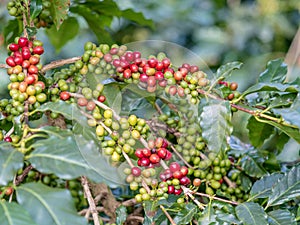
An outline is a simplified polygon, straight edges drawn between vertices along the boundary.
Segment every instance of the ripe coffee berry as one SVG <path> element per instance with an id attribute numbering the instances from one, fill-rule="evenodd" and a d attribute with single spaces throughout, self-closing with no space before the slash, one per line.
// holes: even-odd
<path id="1" fill-rule="evenodd" d="M 60 93 L 60 99 L 64 101 L 68 100 L 71 96 L 69 95 L 71 94 L 65 91 L 64 91 Z"/>
<path id="2" fill-rule="evenodd" d="M 149 159 L 151 160 L 149 161 L 153 164 L 159 163 L 160 159 L 160 157 L 156 154 L 152 154 Z"/>
<path id="3" fill-rule="evenodd" d="M 175 162 L 172 162 L 169 166 L 171 172 L 174 173 L 175 171 L 179 171 L 180 170 L 180 166 L 179 163 Z"/>
<path id="4" fill-rule="evenodd" d="M 131 170 L 131 174 L 136 177 L 140 176 L 141 174 L 141 169 L 137 167 L 133 167 Z"/>
<path id="5" fill-rule="evenodd" d="M 164 148 L 160 148 L 157 150 L 157 154 L 161 159 L 165 159 L 165 158 L 167 154 L 167 150 Z"/>
<path id="6" fill-rule="evenodd" d="M 36 54 L 40 55 L 44 53 L 44 48 L 41 46 L 37 46 L 33 48 L 33 53 Z"/>
<path id="7" fill-rule="evenodd" d="M 18 41 L 18 43 L 19 47 L 23 47 L 28 46 L 28 39 L 25 37 L 20 37 Z"/>
<path id="8" fill-rule="evenodd" d="M 106 97 L 104 95 L 100 95 L 98 98 L 98 101 L 102 102 L 102 103 L 106 101 Z"/>
<path id="9" fill-rule="evenodd" d="M 7 142 L 12 142 L 12 138 L 9 136 L 8 136 L 4 138 L 4 141 Z"/>

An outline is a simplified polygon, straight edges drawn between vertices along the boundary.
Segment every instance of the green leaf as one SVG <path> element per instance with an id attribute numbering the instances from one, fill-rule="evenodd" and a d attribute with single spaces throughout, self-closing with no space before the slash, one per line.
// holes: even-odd
<path id="1" fill-rule="evenodd" d="M 292 104 L 290 108 L 274 109 L 273 110 L 274 113 L 280 115 L 284 118 L 284 120 L 291 124 L 298 126 L 299 129 L 300 127 L 300 95 L 299 93 L 296 99 L 293 104 Z"/>
<path id="2" fill-rule="evenodd" d="M 133 21 L 139 24 L 140 25 L 144 26 L 148 26 L 152 28 L 154 28 L 154 24 L 152 20 L 150 19 L 146 19 L 142 13 L 138 12 L 136 12 L 132 9 L 125 9 L 127 10 L 123 10 L 121 16 L 129 20 Z"/>
<path id="3" fill-rule="evenodd" d="M 266 83 L 258 83 L 250 87 L 245 91 L 244 91 L 240 97 L 241 98 L 242 98 L 252 93 L 266 91 L 270 92 L 271 91 L 283 92 L 298 93 L 299 91 L 299 87 L 296 85 L 285 84 L 277 83 L 270 83 L 264 82 Z"/>
<path id="4" fill-rule="evenodd" d="M 251 179 L 247 176 L 244 174 L 240 174 L 241 182 L 241 186 L 245 192 L 247 192 L 251 189 L 252 185 Z"/>
<path id="5" fill-rule="evenodd" d="M 119 206 L 116 210 L 116 224 L 119 225 L 123 225 L 124 221 L 125 222 L 128 215 L 127 212 L 127 208 L 124 206 L 123 205 Z"/>
<path id="6" fill-rule="evenodd" d="M 52 26 L 52 27 L 46 30 L 46 32 L 52 45 L 55 47 L 57 53 L 58 52 L 59 52 L 64 45 L 69 41 L 73 39 L 78 34 L 79 28 L 79 24 L 76 18 L 74 17 L 68 17 L 61 25 L 59 30 Z"/>
<path id="7" fill-rule="evenodd" d="M 288 135 L 290 137 L 294 139 L 299 143 L 300 143 L 300 132 L 298 128 L 294 128 L 289 126 L 283 125 L 273 121 L 269 120 L 260 119 L 256 118 L 257 119 L 260 121 L 258 122 L 267 123 L 277 128 L 281 131 Z"/>
<path id="8" fill-rule="evenodd" d="M 61 28 L 60 27 L 64 20 L 66 19 L 70 4 L 70 0 L 53 0 L 52 2 L 51 0 L 50 12 L 57 30 Z"/>
<path id="9" fill-rule="evenodd" d="M 186 224 L 190 222 L 193 218 L 197 212 L 197 206 L 192 203 L 188 203 L 183 210 L 179 211 L 173 219 L 176 224 Z"/>
<path id="10" fill-rule="evenodd" d="M 87 123 L 87 118 L 82 114 L 80 110 L 76 104 L 71 104 L 67 103 L 64 101 L 58 101 L 56 102 L 48 102 L 42 105 L 38 108 L 36 110 L 41 112 L 50 111 L 61 114 L 62 115 L 67 119 L 72 120 L 74 120 L 79 123 L 83 126 L 88 126 Z"/>
<path id="11" fill-rule="evenodd" d="M 250 202 L 246 202 L 246 203 L 241 204 L 236 207 L 236 213 L 239 220 L 245 225 L 268 225 L 268 223 L 266 219 L 267 216 L 263 209 L 259 204 Z"/>
<path id="12" fill-rule="evenodd" d="M 70 8 L 71 13 L 75 13 L 81 16 L 85 19 L 89 26 L 89 27 L 94 33 L 97 37 L 99 43 L 105 43 L 112 44 L 113 42 L 110 35 L 105 29 L 106 26 L 110 26 L 110 25 L 112 21 L 113 17 L 111 16 L 104 15 L 93 12 L 92 9 L 87 7 L 83 5 L 76 5 Z"/>
<path id="13" fill-rule="evenodd" d="M 282 83 L 285 81 L 287 70 L 287 66 L 284 62 L 283 64 L 283 59 L 276 59 L 268 62 L 266 70 L 260 74 L 258 81 L 259 82 L 265 83 L 266 82 Z"/>
<path id="14" fill-rule="evenodd" d="M 91 9 L 98 14 L 102 14 L 111 16 L 112 17 L 121 15 L 121 12 L 116 2 L 112 0 L 106 0 L 102 1 L 94 0 L 86 0 L 83 5 Z"/>
<path id="15" fill-rule="evenodd" d="M 105 86 L 103 91 L 103 95 L 107 96 L 106 97 L 107 104 L 118 114 L 120 114 L 121 110 L 122 100 L 122 93 L 121 93 L 119 85 L 115 83 L 110 83 L 106 85 Z"/>
<path id="16" fill-rule="evenodd" d="M 157 205 L 155 201 L 144 201 L 143 204 L 143 206 L 145 213 L 143 224 L 144 225 L 150 225 L 154 224 L 156 220 L 154 220 L 154 216 L 156 215 L 157 211 Z"/>
<path id="17" fill-rule="evenodd" d="M 291 105 L 296 97 L 296 94 L 294 93 L 289 93 L 287 94 L 279 95 L 278 97 L 278 95 L 273 98 L 275 99 L 272 99 L 269 105 L 269 107 L 273 108 L 286 107 Z"/>
<path id="18" fill-rule="evenodd" d="M 299 165 L 295 167 L 294 167 L 284 176 L 275 183 L 272 189 L 272 192 L 269 198 L 267 205 L 267 207 L 272 206 L 279 205 L 286 202 L 291 200 L 300 196 L 300 165 Z"/>
<path id="19" fill-rule="evenodd" d="M 110 76 L 109 74 L 102 74 L 98 75 L 94 73 L 88 72 L 86 76 L 86 80 L 89 86 L 92 90 L 96 89 L 97 84 L 101 83 L 105 83 L 103 82 L 111 77 Z"/>
<path id="20" fill-rule="evenodd" d="M 43 8 L 42 1 L 43 0 L 31 0 L 30 3 L 30 16 L 32 20 L 36 18 L 41 12 Z"/>
<path id="21" fill-rule="evenodd" d="M 20 36 L 22 34 L 23 28 L 22 21 L 21 21 L 17 19 L 13 20 L 9 20 L 6 26 L 5 26 L 3 31 L 5 39 L 6 44 L 8 44 L 14 42 L 15 37 Z"/>
<path id="22" fill-rule="evenodd" d="M 232 131 L 231 116 L 230 104 L 226 101 L 227 102 L 219 102 L 213 103 L 203 107 L 203 111 L 201 114 L 201 120 L 200 125 L 202 129 L 202 135 L 204 139 L 207 143 L 207 146 L 210 151 L 219 152 L 223 147 L 227 145 L 227 137 L 229 137 Z"/>
<path id="23" fill-rule="evenodd" d="M 87 220 L 83 217 L 80 217 L 77 213 L 73 199 L 69 191 L 66 189 L 51 188 L 41 183 L 28 183 L 20 186 L 16 188 L 17 194 L 17 199 L 18 203 L 26 209 L 37 224 L 50 225 L 65 225 L 63 224 L 82 225 L 87 224 Z"/>
<path id="24" fill-rule="evenodd" d="M 243 63 L 239 62 L 232 62 L 228 63 L 224 65 L 223 65 L 217 70 L 216 75 L 217 78 L 224 77 L 222 78 L 227 78 L 231 76 L 232 71 L 236 69 L 240 69 Z"/>
<path id="25" fill-rule="evenodd" d="M 256 156 L 245 155 L 242 159 L 241 161 L 242 163 L 241 167 L 244 169 L 245 173 L 252 177 L 262 177 L 262 176 L 267 174 L 267 172 L 263 166 L 263 164 L 264 160 L 259 156 L 254 155 Z"/>
<path id="26" fill-rule="evenodd" d="M 207 205 L 205 209 L 201 215 L 198 219 L 198 224 L 204 225 L 209 224 L 214 224 L 216 221 L 216 212 L 213 206 L 213 202 L 211 200 Z"/>
<path id="27" fill-rule="evenodd" d="M 10 143 L 4 142 L 0 142 L 0 185 L 7 185 L 9 181 L 13 181 L 14 176 L 19 169 L 23 167 L 23 159 L 24 155 L 15 148 L 12 147 Z"/>
<path id="28" fill-rule="evenodd" d="M 25 225 L 23 224 L 37 225 L 30 216 L 26 209 L 14 202 L 8 203 L 10 202 L 0 201 L 0 217 L 1 225 Z"/>
<path id="29" fill-rule="evenodd" d="M 269 225 L 295 225 L 297 224 L 294 216 L 291 212 L 287 210 L 283 210 L 279 209 L 280 210 L 276 210 L 269 212 L 268 213 L 268 219 Z"/>
<path id="30" fill-rule="evenodd" d="M 73 135 L 72 132 L 54 127 L 45 127 L 40 130 L 49 134 L 49 138 L 36 141 L 32 146 L 35 150 L 27 156 L 27 158 L 35 168 L 44 173 L 53 173 L 59 177 L 65 179 L 73 179 L 78 177 L 84 175 L 96 182 L 103 182 L 112 183 L 110 182 L 119 183 L 122 181 L 117 171 L 117 168 L 110 166 L 106 159 L 99 151 L 99 146 L 91 139 L 87 139 L 82 135 Z"/>
<path id="31" fill-rule="evenodd" d="M 249 132 L 249 137 L 251 144 L 255 147 L 261 147 L 267 138 L 268 139 L 274 132 L 274 127 L 268 124 L 259 122 L 255 119 L 256 118 L 252 116 L 248 119 L 247 128 Z"/>
<path id="32" fill-rule="evenodd" d="M 272 191 L 272 188 L 275 183 L 281 178 L 283 177 L 283 174 L 274 173 L 274 174 L 264 176 L 259 180 L 254 183 L 251 189 L 250 194 L 250 199 L 252 200 L 260 198 L 265 198 L 269 197 Z"/>

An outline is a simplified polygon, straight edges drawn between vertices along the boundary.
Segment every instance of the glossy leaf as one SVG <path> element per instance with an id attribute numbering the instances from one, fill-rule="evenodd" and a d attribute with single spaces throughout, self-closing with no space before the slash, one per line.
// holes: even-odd
<path id="1" fill-rule="evenodd" d="M 262 123 L 256 120 L 255 117 L 252 116 L 248 119 L 247 128 L 249 132 L 249 138 L 251 142 L 251 143 L 254 147 L 258 147 L 262 146 L 266 139 L 268 139 L 274 132 L 274 127 L 271 126 L 271 125 L 264 123 Z"/>
<path id="2" fill-rule="evenodd" d="M 298 128 L 294 128 L 289 126 L 283 125 L 273 121 L 269 120 L 259 119 L 259 122 L 267 123 L 277 128 L 281 131 L 288 135 L 290 137 L 294 139 L 299 143 L 300 143 L 300 136 L 299 134 L 300 132 Z"/>
<path id="3" fill-rule="evenodd" d="M 294 216 L 290 211 L 286 210 L 283 210 L 279 209 L 277 210 L 273 210 L 275 211 L 268 212 L 268 221 L 269 225 L 295 225 L 297 224 Z"/>
<path id="4" fill-rule="evenodd" d="M 186 205 L 185 204 L 185 208 L 177 213 L 175 217 L 173 219 L 176 224 L 186 224 L 193 220 L 193 218 L 197 212 L 197 206 L 195 204 L 191 203 L 190 203 Z"/>
<path id="5" fill-rule="evenodd" d="M 233 70 L 238 69 L 240 69 L 243 63 L 239 62 L 231 62 L 229 63 L 228 63 L 224 65 L 223 65 L 217 70 L 216 74 L 217 78 L 224 77 L 222 78 L 226 78 L 230 77 L 231 74 Z"/>
<path id="6" fill-rule="evenodd" d="M 202 128 L 202 135 L 204 139 L 207 143 L 207 146 L 210 151 L 219 152 L 222 148 L 222 147 L 227 145 L 227 137 L 229 137 L 232 131 L 231 117 L 231 113 L 230 106 L 228 102 L 215 102 L 217 103 L 210 104 L 204 107 L 201 116 L 201 120 L 200 124 Z"/>
<path id="7" fill-rule="evenodd" d="M 4 201 L 0 201 L 0 217 L 1 225 L 25 225 L 23 224 L 37 225 L 33 220 L 25 208 L 14 202 L 9 203 L 9 202 Z"/>
<path id="8" fill-rule="evenodd" d="M 5 142 L 0 142 L 0 185 L 7 185 L 8 183 L 9 182 L 13 180 L 14 176 L 19 169 L 23 167 L 23 161 L 24 155 L 15 148 L 9 143 Z"/>
<path id="9" fill-rule="evenodd" d="M 295 85 L 284 84 L 278 83 L 264 83 L 260 82 L 262 83 L 258 83 L 250 87 L 244 92 L 242 93 L 241 97 L 243 97 L 252 93 L 266 91 L 271 91 L 286 92 L 295 93 L 299 92 L 299 87 Z"/>
<path id="10" fill-rule="evenodd" d="M 244 174 L 242 174 L 240 175 L 241 181 L 241 186 L 245 192 L 247 192 L 251 189 L 252 185 L 252 183 L 249 177 Z"/>
<path id="11" fill-rule="evenodd" d="M 272 99 L 269 105 L 269 107 L 273 108 L 286 107 L 291 105 L 295 99 L 296 95 L 296 93 L 287 93 L 289 94 L 285 94 L 274 97 L 274 99 Z"/>
<path id="12" fill-rule="evenodd" d="M 276 59 L 268 62 L 266 70 L 260 74 L 258 81 L 261 82 L 267 82 L 282 83 L 285 81 L 287 70 L 287 66 L 283 61 L 283 59 Z"/>
<path id="13" fill-rule="evenodd" d="M 288 201 L 292 199 L 296 198 L 300 196 L 300 165 L 294 167 L 284 176 L 275 183 L 272 189 L 272 192 L 270 196 L 268 201 L 267 206 L 272 206 L 279 205 Z"/>
<path id="14" fill-rule="evenodd" d="M 151 225 L 155 223 L 156 222 L 153 222 L 158 220 L 154 220 L 154 216 L 155 216 L 157 212 L 156 211 L 157 205 L 155 201 L 144 201 L 143 204 L 144 209 L 145 213 L 143 224 L 144 225 Z"/>
<path id="15" fill-rule="evenodd" d="M 17 200 L 20 205 L 27 209 L 27 210 L 33 219 L 37 224 L 50 225 L 65 225 L 63 224 L 82 225 L 87 224 L 87 220 L 83 217 L 80 217 L 77 213 L 74 202 L 69 190 L 65 189 L 52 188 L 45 185 L 41 183 L 27 183 L 20 186 L 16 189 L 17 193 Z"/>
<path id="16" fill-rule="evenodd" d="M 119 206 L 116 210 L 116 224 L 119 225 L 123 225 L 126 220 L 127 216 L 128 216 L 127 213 L 127 208 L 124 206 L 123 205 Z"/>
<path id="17" fill-rule="evenodd" d="M 87 7 L 83 5 L 75 5 L 70 8 L 70 11 L 77 14 L 81 16 L 85 19 L 89 26 L 89 27 L 94 33 L 97 37 L 99 43 L 105 43 L 112 44 L 112 40 L 110 34 L 104 29 L 106 26 L 110 26 L 113 17 L 102 14 L 94 13 L 91 8 Z"/>
<path id="18" fill-rule="evenodd" d="M 41 12 L 43 8 L 42 1 L 43 0 L 31 0 L 30 3 L 30 15 L 31 19 L 33 19 L 37 17 Z"/>
<path id="19" fill-rule="evenodd" d="M 48 133 L 49 138 L 36 141 L 32 146 L 35 150 L 27 156 L 27 158 L 35 168 L 44 173 L 54 173 L 59 177 L 65 179 L 73 179 L 79 176 L 84 175 L 97 182 L 107 181 L 108 182 L 121 182 L 116 169 L 108 164 L 106 160 L 99 151 L 93 140 L 84 139 L 83 135 L 78 135 L 74 136 L 72 132 L 53 127 L 49 127 L 42 130 Z"/>
<path id="20" fill-rule="evenodd" d="M 131 21 L 138 23 L 140 25 L 144 26 L 148 26 L 152 28 L 154 28 L 154 25 L 152 20 L 148 19 L 146 19 L 142 13 L 138 12 L 136 12 L 132 9 L 125 9 L 127 10 L 123 10 L 121 16 Z"/>
<path id="21" fill-rule="evenodd" d="M 299 129 L 300 127 L 300 95 L 299 93 L 296 99 L 293 103 L 290 108 L 273 109 L 274 113 L 279 115 L 283 117 L 285 121 L 286 121 L 291 124 L 296 125 Z M 300 134 L 299 135 L 300 137 Z"/>
<path id="22" fill-rule="evenodd" d="M 250 194 L 250 199 L 253 200 L 259 198 L 265 198 L 269 197 L 272 191 L 272 188 L 275 183 L 281 178 L 283 177 L 283 174 L 274 173 L 274 174 L 264 176 L 259 180 L 254 183 L 251 189 Z"/>
<path id="23" fill-rule="evenodd" d="M 247 202 L 245 203 L 239 204 L 236 208 L 236 213 L 238 218 L 242 223 L 243 221 L 243 225 L 268 225 L 267 219 L 266 221 L 267 216 L 263 209 L 259 204 L 251 202 Z"/>
<path id="24" fill-rule="evenodd" d="M 266 174 L 267 174 L 267 172 L 263 166 L 263 159 L 259 156 L 253 156 L 247 155 L 243 157 L 241 161 L 242 163 L 242 165 L 241 165 L 245 172 L 247 174 L 252 177 L 261 177 Z"/>
<path id="25" fill-rule="evenodd" d="M 118 114 L 120 114 L 121 110 L 122 98 L 122 94 L 119 87 L 116 83 L 111 83 L 106 85 L 103 91 L 103 95 L 107 96 L 106 97 L 107 104 Z"/>
<path id="26" fill-rule="evenodd" d="M 15 19 L 13 20 L 9 20 L 4 28 L 3 33 L 5 38 L 6 44 L 8 44 L 14 42 L 15 37 L 20 36 L 23 30 L 23 28 L 22 21 L 18 20 L 19 19 Z"/>
<path id="27" fill-rule="evenodd" d="M 213 206 L 213 202 L 211 200 L 207 205 L 205 209 L 201 215 L 198 219 L 198 224 L 204 225 L 207 224 L 214 224 L 216 221 L 216 212 Z"/>
<path id="28" fill-rule="evenodd" d="M 73 39 L 78 34 L 79 30 L 79 24 L 76 18 L 74 17 L 69 17 L 65 20 L 64 20 L 60 27 L 60 29 L 58 30 L 54 27 L 52 27 L 46 30 L 46 32 L 52 45 L 55 47 L 57 53 L 58 52 L 59 52 L 64 45 L 69 41 Z"/>
<path id="29" fill-rule="evenodd" d="M 67 103 L 64 101 L 59 101 L 55 102 L 48 102 L 40 106 L 37 110 L 38 111 L 43 111 L 41 112 L 50 111 L 61 114 L 62 115 L 67 119 L 72 120 L 74 120 L 79 123 L 83 126 L 88 126 L 87 123 L 87 119 L 80 111 L 76 104 L 71 104 Z"/>
<path id="30" fill-rule="evenodd" d="M 57 30 L 58 30 L 66 18 L 68 13 L 70 4 L 70 0 L 55 0 L 51 2 L 50 13 Z"/>

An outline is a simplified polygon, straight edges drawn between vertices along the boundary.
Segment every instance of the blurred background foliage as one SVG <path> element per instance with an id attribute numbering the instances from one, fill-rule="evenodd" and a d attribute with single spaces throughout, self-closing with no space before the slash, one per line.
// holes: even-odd
<path id="1" fill-rule="evenodd" d="M 89 2 L 91 7 L 86 10 L 93 10 L 93 16 L 88 19 L 82 14 L 78 13 L 78 9 L 70 9 L 70 15 L 77 19 L 76 24 L 69 23 L 65 30 L 77 28 L 76 35 L 72 35 L 72 40 L 65 40 L 66 45 L 53 47 L 51 43 L 55 43 L 55 35 L 51 35 L 51 30 L 43 28 L 37 33 L 37 38 L 43 40 L 45 47 L 44 63 L 57 59 L 66 58 L 83 54 L 83 46 L 86 41 L 101 42 L 124 44 L 135 41 L 150 40 L 160 40 L 175 43 L 188 49 L 201 58 L 213 72 L 221 65 L 231 61 L 240 61 L 244 63 L 243 69 L 235 72 L 231 78 L 239 83 L 239 90 L 242 91 L 255 82 L 260 72 L 264 71 L 267 61 L 277 58 L 285 58 L 299 27 L 300 17 L 300 0 L 190 0 L 186 1 L 174 0 L 153 0 L 149 1 L 133 0 L 103 0 L 111 7 L 97 9 L 97 0 L 71 0 L 71 6 L 85 2 Z M 299 76 L 300 52 L 300 33 L 292 46 L 289 63 L 291 72 L 288 79 L 293 79 Z M 0 62 L 5 62 L 6 54 L 3 54 L 6 50 L 3 32 L 9 20 L 14 19 L 8 15 L 6 8 L 6 0 L 2 0 L 0 10 L 0 43 L 1 47 Z M 5 85 L 9 80 L 2 69 L 0 76 L 1 90 L 0 95 L 5 93 Z M 243 123 L 245 114 L 236 117 L 237 123 Z M 131 14 L 135 12 L 143 12 L 144 18 L 139 14 Z M 100 33 L 95 33 L 98 24 Z M 242 137 L 247 135 L 237 134 Z"/>

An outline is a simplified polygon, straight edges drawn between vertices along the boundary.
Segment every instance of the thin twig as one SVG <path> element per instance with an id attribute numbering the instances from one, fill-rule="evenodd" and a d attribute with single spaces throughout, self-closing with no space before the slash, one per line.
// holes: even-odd
<path id="1" fill-rule="evenodd" d="M 202 203 L 201 203 L 194 197 L 192 193 L 193 193 L 190 189 L 185 187 L 186 186 L 181 186 L 181 187 L 183 190 L 185 195 L 188 195 L 201 210 L 204 210 L 205 208 Z"/>
<path id="2" fill-rule="evenodd" d="M 230 180 L 227 176 L 225 176 L 223 177 L 224 181 L 228 184 L 228 186 L 232 188 L 236 188 L 236 184 Z"/>
<path id="3" fill-rule="evenodd" d="M 94 223 L 94 225 L 100 225 L 100 221 L 98 216 L 98 212 L 93 198 L 90 190 L 89 187 L 88 181 L 86 177 L 84 176 L 82 176 L 81 179 L 81 183 L 83 187 L 85 195 L 86 199 L 87 198 L 89 205 L 90 211 L 92 214 L 93 219 Z"/>
<path id="4" fill-rule="evenodd" d="M 67 59 L 65 59 L 54 61 L 44 66 L 43 67 L 41 70 L 42 73 L 44 73 L 49 70 L 59 67 L 63 66 L 64 65 L 73 63 L 81 59 L 81 58 L 79 55 L 78 57 L 74 57 Z"/>
<path id="5" fill-rule="evenodd" d="M 80 215 L 84 215 L 87 214 L 88 211 L 90 211 L 90 208 L 85 208 L 87 209 L 84 209 L 77 213 Z M 103 212 L 104 211 L 104 207 L 102 207 L 98 206 L 97 208 L 96 206 L 96 210 L 99 212 Z"/>
<path id="6" fill-rule="evenodd" d="M 2 68 L 7 69 L 11 67 L 6 64 L 1 64 L 0 62 L 0 68 Z"/>
<path id="7" fill-rule="evenodd" d="M 176 225 L 176 224 L 169 214 L 166 210 L 163 205 L 160 205 L 160 207 L 161 209 L 169 220 L 172 225 Z"/>
<path id="8" fill-rule="evenodd" d="M 17 186 L 21 183 L 22 183 L 22 182 L 28 174 L 33 168 L 33 167 L 34 166 L 30 165 L 28 166 L 24 169 L 22 174 L 18 176 L 17 177 L 15 183 L 16 187 Z"/>
<path id="9" fill-rule="evenodd" d="M 136 220 L 140 222 L 141 223 L 143 223 L 144 219 L 143 217 L 139 216 L 130 215 L 125 219 L 128 220 Z"/>
<path id="10" fill-rule="evenodd" d="M 239 203 L 237 202 L 224 199 L 214 196 L 209 195 L 204 193 L 196 192 L 193 194 L 209 198 L 213 198 L 212 199 L 220 201 L 234 205 L 238 205 Z"/>
<path id="11" fill-rule="evenodd" d="M 134 198 L 127 200 L 123 202 L 122 203 L 123 206 L 127 207 L 132 206 L 137 204 L 137 202 L 135 198 Z"/>
<path id="12" fill-rule="evenodd" d="M 181 155 L 176 149 L 173 145 L 170 145 L 170 146 L 173 151 L 184 163 L 187 167 L 192 168 L 194 167 L 190 165 Z"/>

